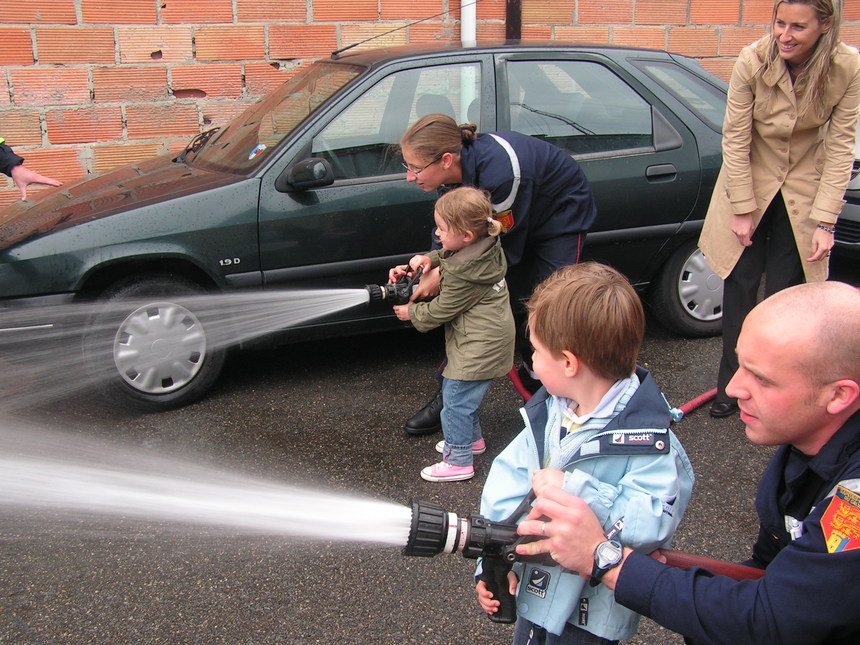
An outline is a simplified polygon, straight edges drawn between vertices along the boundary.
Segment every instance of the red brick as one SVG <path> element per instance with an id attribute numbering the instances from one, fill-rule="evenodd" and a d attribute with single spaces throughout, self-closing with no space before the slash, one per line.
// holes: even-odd
<path id="1" fill-rule="evenodd" d="M 844 42 L 856 48 L 860 48 L 860 24 L 849 25 L 843 24 L 840 28 L 840 39 Z"/>
<path id="2" fill-rule="evenodd" d="M 2 122 L 2 131 L 0 135 L 5 138 L 7 143 L 16 148 L 29 145 L 36 146 L 42 145 L 42 138 L 39 112 L 32 110 L 13 110 L 0 111 L 0 122 Z"/>
<path id="3" fill-rule="evenodd" d="M 289 0 L 236 0 L 238 22 L 303 22 L 307 20 L 307 7 L 305 1 Z"/>
<path id="4" fill-rule="evenodd" d="M 288 59 L 318 57 L 325 57 L 338 48 L 337 43 L 337 30 L 335 25 L 271 25 L 269 29 L 269 59 Z"/>
<path id="5" fill-rule="evenodd" d="M 638 25 L 684 25 L 687 21 L 687 12 L 688 4 L 687 0 L 637 0 L 634 15 L 634 23 Z"/>
<path id="6" fill-rule="evenodd" d="M 65 105 L 85 104 L 90 101 L 90 93 L 86 69 L 78 68 L 24 68 L 10 71 L 12 89 L 15 105 L 22 106 Z"/>
<path id="7" fill-rule="evenodd" d="M 168 99 L 167 68 L 154 67 L 97 67 L 92 70 L 94 93 L 94 101 L 99 102 L 141 102 Z"/>
<path id="8" fill-rule="evenodd" d="M 114 35 L 113 29 L 98 27 L 38 27 L 36 31 L 36 45 L 39 64 L 50 64 L 114 63 L 116 59 Z"/>
<path id="9" fill-rule="evenodd" d="M 289 78 L 289 74 L 281 70 L 279 64 L 275 63 L 246 63 L 244 67 L 245 69 L 245 85 L 246 95 L 250 97 L 255 97 L 267 94 L 279 86 Z"/>
<path id="10" fill-rule="evenodd" d="M 430 0 L 427 2 L 419 3 L 412 0 L 380 0 L 380 16 L 382 20 L 417 20 L 422 19 L 442 13 L 445 9 L 441 0 Z"/>
<path id="11" fill-rule="evenodd" d="M 727 82 L 729 81 L 735 60 L 734 58 L 730 59 L 719 58 L 715 59 L 703 59 L 699 61 L 704 68 L 711 73 Z"/>
<path id="12" fill-rule="evenodd" d="M 187 26 L 175 27 L 156 26 L 158 27 L 119 27 L 117 31 L 119 44 L 120 62 L 125 63 L 160 62 L 181 62 L 193 59 L 192 38 L 192 28 Z"/>
<path id="13" fill-rule="evenodd" d="M 26 23 L 45 24 L 76 24 L 77 20 L 75 6 L 75 0 L 29 0 L 25 2 L 19 1 L 4 1 L 0 7 L 0 13 L 4 24 Z"/>
<path id="14" fill-rule="evenodd" d="M 720 29 L 719 42 L 719 55 L 723 57 L 736 57 L 742 48 L 751 43 L 759 39 L 767 33 L 767 29 L 763 27 L 723 27 Z"/>
<path id="15" fill-rule="evenodd" d="M 238 25 L 234 26 L 207 26 L 197 29 L 195 38 L 197 59 L 201 61 L 263 59 L 265 55 L 265 34 L 263 25 Z"/>
<path id="16" fill-rule="evenodd" d="M 522 24 L 571 24 L 573 21 L 574 9 L 574 3 L 562 0 L 550 0 L 541 2 L 526 2 L 522 3 Z"/>
<path id="17" fill-rule="evenodd" d="M 152 0 L 81 0 L 81 10 L 84 23 L 97 24 L 157 24 L 156 3 Z"/>
<path id="18" fill-rule="evenodd" d="M 552 40 L 553 28 L 549 25 L 523 25 L 521 29 L 521 37 L 525 40 Z"/>
<path id="19" fill-rule="evenodd" d="M 378 19 L 377 0 L 313 0 L 313 21 L 334 21 L 347 22 L 367 20 L 374 21 Z"/>
<path id="20" fill-rule="evenodd" d="M 506 17 L 506 0 L 481 0 L 476 7 L 476 16 L 479 21 L 494 20 L 499 20 L 504 21 Z"/>
<path id="21" fill-rule="evenodd" d="M 741 25 L 770 25 L 773 17 L 773 0 L 744 0 L 742 14 Z"/>
<path id="22" fill-rule="evenodd" d="M 118 140 L 122 138 L 122 115 L 120 107 L 90 107 L 90 108 L 66 110 L 50 110 L 46 113 L 47 137 L 48 141 L 53 144 L 84 143 L 111 140 Z"/>
<path id="23" fill-rule="evenodd" d="M 578 11 L 578 20 L 580 24 L 632 24 L 633 20 L 633 3 L 629 0 L 595 0 L 580 4 Z"/>
<path id="24" fill-rule="evenodd" d="M 174 66 L 171 71 L 171 87 L 173 95 L 178 98 L 239 98 L 242 93 L 242 69 L 240 63 L 230 64 L 206 64 Z"/>
<path id="25" fill-rule="evenodd" d="M 54 178 L 64 182 L 68 182 L 79 178 L 86 174 L 86 170 L 81 158 L 82 147 L 56 147 L 50 148 L 27 150 L 18 150 L 26 160 L 26 165 L 45 176 Z M 32 189 L 28 188 L 28 197 Z"/>
<path id="26" fill-rule="evenodd" d="M 666 48 L 666 33 L 664 29 L 660 27 L 615 27 L 613 31 L 611 44 L 619 46 L 648 48 L 662 50 Z"/>
<path id="27" fill-rule="evenodd" d="M 202 110 L 203 120 L 203 128 L 206 129 L 213 127 L 223 127 L 227 125 L 252 104 L 252 102 L 229 101 L 231 102 L 218 101 L 220 102 L 211 102 L 205 105 Z"/>
<path id="28" fill-rule="evenodd" d="M 33 46 L 28 28 L 10 27 L 0 27 L 0 65 L 30 65 L 34 63 Z"/>
<path id="29" fill-rule="evenodd" d="M 843 22 L 848 21 L 860 21 L 860 3 L 850 0 L 843 4 L 842 16 Z"/>
<path id="30" fill-rule="evenodd" d="M 710 25 L 727 24 L 736 25 L 740 23 L 740 0 L 690 0 L 690 22 L 693 24 L 705 24 Z"/>
<path id="31" fill-rule="evenodd" d="M 166 24 L 203 23 L 231 23 L 233 19 L 232 14 L 232 0 L 163 0 L 161 12 L 162 21 Z"/>
<path id="32" fill-rule="evenodd" d="M 504 40 L 506 33 L 505 25 L 500 23 L 483 23 L 479 22 L 476 29 L 478 42 L 490 41 L 492 42 Z"/>
<path id="33" fill-rule="evenodd" d="M 435 43 L 440 44 L 451 42 L 458 42 L 460 39 L 460 24 L 452 22 L 422 22 L 409 27 L 409 44 L 424 43 Z"/>
<path id="34" fill-rule="evenodd" d="M 130 140 L 153 139 L 159 140 L 172 137 L 191 137 L 199 133 L 198 109 L 196 104 L 180 103 L 176 102 L 168 105 L 131 105 L 126 108 L 127 135 Z"/>
<path id="35" fill-rule="evenodd" d="M 589 27 L 582 27 L 574 26 L 570 27 L 558 26 L 555 29 L 555 39 L 559 41 L 568 42 L 575 44 L 599 44 L 604 45 L 610 43 L 610 31 L 608 27 L 601 27 L 597 26 Z"/>
<path id="36" fill-rule="evenodd" d="M 374 23 L 359 23 L 355 24 L 341 24 L 341 47 L 362 41 L 374 36 L 381 36 L 366 43 L 353 48 L 349 51 L 354 52 L 370 49 L 403 45 L 407 43 L 407 30 L 400 30 L 388 33 L 398 25 L 391 23 L 384 24 Z"/>
<path id="37" fill-rule="evenodd" d="M 709 28 L 705 27 L 699 28 L 680 27 L 670 29 L 668 49 L 673 52 L 694 57 L 712 57 L 717 55 L 718 49 L 718 40 L 716 28 Z"/>
<path id="38" fill-rule="evenodd" d="M 127 143 L 116 145 L 93 146 L 93 172 L 98 173 L 106 172 L 119 167 L 146 160 L 161 154 L 167 154 L 168 150 L 162 142 L 149 142 L 147 143 Z"/>

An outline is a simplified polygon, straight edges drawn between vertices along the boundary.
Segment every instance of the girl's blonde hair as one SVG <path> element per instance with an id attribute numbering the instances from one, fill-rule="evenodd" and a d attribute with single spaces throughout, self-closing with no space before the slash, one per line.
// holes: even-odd
<path id="1" fill-rule="evenodd" d="M 489 195 L 486 191 L 468 186 L 462 186 L 447 192 L 438 199 L 435 205 L 436 214 L 452 229 L 462 234 L 473 232 L 479 238 L 489 235 L 496 236 L 502 232 L 502 224 L 494 219 Z"/>
<path id="2" fill-rule="evenodd" d="M 814 12 L 820 25 L 829 25 L 828 31 L 820 36 L 810 57 L 797 77 L 795 84 L 795 90 L 799 100 L 798 111 L 800 115 L 806 114 L 810 109 L 821 110 L 825 85 L 831 62 L 839 41 L 839 33 L 842 14 L 842 0 L 775 0 L 773 9 L 768 48 L 764 68 L 769 69 L 780 61 L 778 42 L 773 31 L 778 8 L 782 4 L 800 4 L 810 6 Z"/>
<path id="3" fill-rule="evenodd" d="M 430 162 L 440 159 L 444 153 L 459 154 L 463 145 L 470 145 L 476 137 L 477 126 L 471 123 L 459 125 L 449 116 L 441 114 L 430 114 L 421 118 L 411 125 L 400 139 L 400 148 L 407 148 L 418 157 L 426 162 Z"/>

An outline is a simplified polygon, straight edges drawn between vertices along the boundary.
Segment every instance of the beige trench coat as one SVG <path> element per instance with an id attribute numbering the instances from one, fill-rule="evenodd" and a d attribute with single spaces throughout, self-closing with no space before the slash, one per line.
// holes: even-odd
<path id="1" fill-rule="evenodd" d="M 834 225 L 843 206 L 844 196 L 855 154 L 855 132 L 860 106 L 860 54 L 853 48 L 840 43 L 834 56 L 828 78 L 824 110 L 817 114 L 808 113 L 798 120 L 796 99 L 787 67 L 782 63 L 764 73 L 757 73 L 763 64 L 767 39 L 763 38 L 742 50 L 732 72 L 723 131 L 723 162 L 699 241 L 699 246 L 715 273 L 726 279 L 744 250 L 731 229 L 733 215 L 752 212 L 755 227 L 774 196 L 782 190 L 807 282 L 827 279 L 828 261 L 805 262 L 812 252 L 812 238 L 818 222 Z"/>

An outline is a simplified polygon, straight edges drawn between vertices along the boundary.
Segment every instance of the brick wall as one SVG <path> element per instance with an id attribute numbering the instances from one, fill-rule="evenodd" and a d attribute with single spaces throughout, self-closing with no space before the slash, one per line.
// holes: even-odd
<path id="1" fill-rule="evenodd" d="M 178 151 L 200 130 L 225 123 L 250 103 L 287 79 L 302 59 L 328 56 L 334 49 L 405 26 L 370 43 L 366 47 L 452 40 L 459 38 L 459 0 L 431 0 L 419 4 L 408 0 L 26 0 L 0 0 L 0 55 L 4 83 L 0 98 L 0 134 L 39 172 L 66 181 L 160 154 Z M 727 78 L 738 49 L 765 33 L 773 0 L 522 0 L 522 38 L 613 44 L 664 49 L 696 57 L 714 74 Z M 478 40 L 504 38 L 505 0 L 477 0 Z M 845 0 L 843 40 L 860 47 L 860 0 Z M 4 176 L 0 181 L 0 208 L 18 198 L 14 186 Z M 408 24 L 436 13 L 441 15 L 417 24 Z"/>

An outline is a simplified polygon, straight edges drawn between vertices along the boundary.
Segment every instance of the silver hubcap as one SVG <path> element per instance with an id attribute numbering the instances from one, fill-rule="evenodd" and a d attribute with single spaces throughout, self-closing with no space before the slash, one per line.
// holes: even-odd
<path id="1" fill-rule="evenodd" d="M 719 320 L 722 316 L 723 282 L 710 268 L 700 250 L 696 249 L 688 258 L 684 264 L 678 282 L 678 296 L 682 307 L 694 319 L 704 322 Z"/>
<path id="2" fill-rule="evenodd" d="M 122 378 L 131 386 L 141 392 L 149 394 L 165 394 L 180 388 L 190 382 L 201 369 L 206 352 L 206 337 L 200 321 L 190 310 L 174 303 L 165 302 L 148 304 L 135 310 L 120 325 L 113 344 L 113 355 L 115 364 Z"/>

